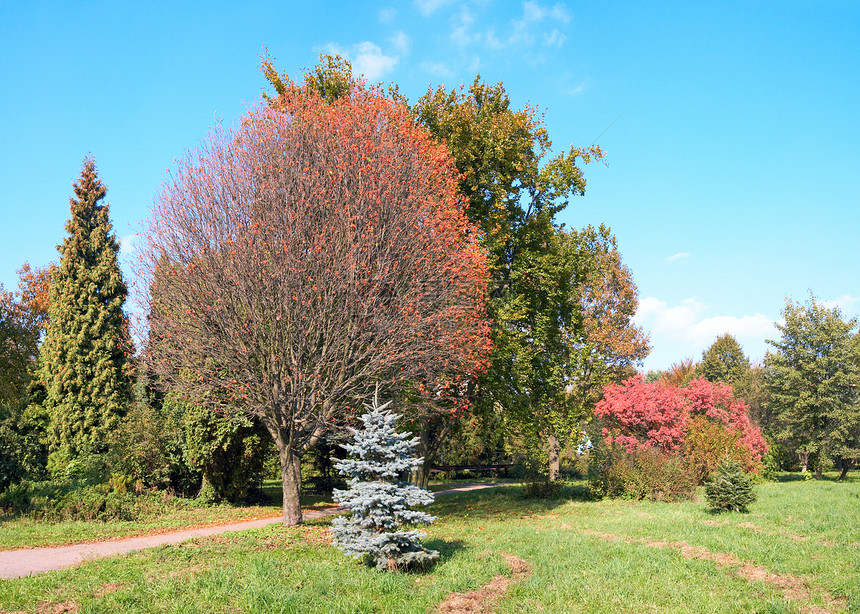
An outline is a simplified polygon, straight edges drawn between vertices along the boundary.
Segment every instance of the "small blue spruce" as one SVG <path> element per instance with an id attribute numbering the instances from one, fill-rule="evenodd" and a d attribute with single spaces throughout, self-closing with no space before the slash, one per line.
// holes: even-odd
<path id="1" fill-rule="evenodd" d="M 335 466 L 341 474 L 349 478 L 347 490 L 333 490 L 334 501 L 350 510 L 350 516 L 335 519 L 332 524 L 333 544 L 348 555 L 374 565 L 381 570 L 415 569 L 428 566 L 438 559 L 439 552 L 422 547 L 420 540 L 425 534 L 417 530 L 404 530 L 400 528 L 432 523 L 436 518 L 425 512 L 412 509 L 417 506 L 426 506 L 433 502 L 433 495 L 425 489 L 401 480 L 400 476 L 405 475 L 419 467 L 424 459 L 415 457 L 414 450 L 418 443 L 418 438 L 409 439 L 409 435 L 396 432 L 396 415 L 387 409 L 392 401 L 378 407 L 378 399 L 375 394 L 372 405 L 366 405 L 368 412 L 361 417 L 364 424 L 361 430 L 351 429 L 355 443 L 343 445 L 352 458 L 336 462 Z"/>

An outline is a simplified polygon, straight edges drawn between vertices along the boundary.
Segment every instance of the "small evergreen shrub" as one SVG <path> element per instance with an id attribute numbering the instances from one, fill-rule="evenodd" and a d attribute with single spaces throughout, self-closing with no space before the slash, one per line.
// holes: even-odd
<path id="1" fill-rule="evenodd" d="M 361 417 L 365 427 L 361 430 L 351 429 L 355 443 L 342 445 L 353 458 L 337 461 L 335 466 L 341 474 L 348 477 L 348 490 L 333 490 L 334 500 L 350 510 L 350 516 L 335 519 L 332 524 L 333 543 L 346 554 L 365 561 L 380 570 L 410 569 L 425 567 L 438 559 L 440 553 L 424 548 L 420 542 L 423 533 L 416 530 L 400 530 L 403 525 L 430 524 L 436 519 L 428 513 L 411 509 L 415 506 L 426 506 L 433 502 L 433 496 L 427 490 L 400 480 L 400 476 L 407 475 L 419 467 L 423 460 L 414 456 L 417 438 L 408 439 L 408 434 L 396 433 L 396 415 L 387 409 L 391 402 L 380 407 L 375 395 L 368 413 Z"/>
<path id="2" fill-rule="evenodd" d="M 710 480 L 705 486 L 706 498 L 713 509 L 720 511 L 731 511 L 746 512 L 748 506 L 755 501 L 756 497 L 751 478 L 745 473 L 738 462 L 726 455 L 720 462 Z"/>

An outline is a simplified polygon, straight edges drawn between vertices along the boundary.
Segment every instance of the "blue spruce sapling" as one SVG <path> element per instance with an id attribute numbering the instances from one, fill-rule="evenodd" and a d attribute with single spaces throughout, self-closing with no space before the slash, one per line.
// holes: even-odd
<path id="1" fill-rule="evenodd" d="M 333 543 L 346 554 L 363 560 L 381 570 L 390 570 L 425 567 L 438 559 L 440 553 L 422 547 L 420 540 L 425 534 L 417 530 L 401 530 L 400 527 L 431 523 L 436 519 L 428 513 L 411 509 L 415 506 L 426 506 L 433 502 L 433 495 L 425 489 L 401 480 L 400 476 L 414 470 L 421 465 L 424 459 L 415 457 L 414 452 L 418 439 L 396 432 L 396 415 L 387 409 L 392 401 L 378 407 L 378 397 L 374 395 L 373 404 L 366 407 L 369 411 L 361 417 L 364 425 L 362 430 L 351 429 L 355 443 L 343 445 L 352 458 L 335 463 L 339 472 L 349 478 L 347 490 L 333 490 L 334 500 L 351 511 L 349 516 L 335 519 L 332 524 Z"/>

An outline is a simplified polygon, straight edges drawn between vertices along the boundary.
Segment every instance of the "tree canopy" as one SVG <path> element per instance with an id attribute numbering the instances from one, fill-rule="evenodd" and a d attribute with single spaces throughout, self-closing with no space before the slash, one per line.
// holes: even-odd
<path id="1" fill-rule="evenodd" d="M 289 84 L 274 104 L 252 110 L 236 131 L 220 130 L 181 163 L 154 206 L 145 263 L 150 274 L 150 323 L 153 366 L 166 383 L 203 406 L 228 411 L 242 411 L 260 418 L 278 445 L 282 466 L 285 524 L 301 522 L 299 459 L 349 407 L 356 407 L 376 382 L 431 403 L 485 366 L 490 343 L 484 309 L 487 282 L 486 259 L 456 192 L 456 174 L 449 154 L 413 122 L 409 110 L 369 89 L 326 101 L 313 89 Z"/>
<path id="2" fill-rule="evenodd" d="M 735 386 L 745 378 L 750 368 L 750 363 L 736 339 L 730 334 L 726 333 L 718 337 L 710 347 L 702 353 L 702 361 L 697 368 L 697 374 L 711 382 L 723 382 Z"/>
<path id="3" fill-rule="evenodd" d="M 850 467 L 860 459 L 860 397 L 858 393 L 860 381 L 860 337 L 857 333 L 858 322 L 856 318 L 845 319 L 838 307 L 826 307 L 812 295 L 805 304 L 788 300 L 782 313 L 785 324 L 776 324 L 782 338 L 768 341 L 775 349 L 765 357 L 765 380 L 770 396 L 768 403 L 776 421 L 777 436 L 796 450 L 806 470 L 810 454 L 818 454 L 817 473 L 821 474 L 825 458 L 842 462 L 842 479 Z"/>

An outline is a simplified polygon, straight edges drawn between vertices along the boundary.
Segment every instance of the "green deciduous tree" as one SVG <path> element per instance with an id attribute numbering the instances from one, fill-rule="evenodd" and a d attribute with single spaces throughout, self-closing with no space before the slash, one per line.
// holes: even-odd
<path id="1" fill-rule="evenodd" d="M 553 441 L 568 421 L 569 413 L 559 410 L 569 402 L 563 393 L 572 350 L 565 337 L 579 325 L 574 287 L 575 249 L 554 224 L 555 215 L 566 207 L 571 197 L 585 193 L 585 181 L 579 164 L 603 157 L 599 148 L 573 148 L 547 160 L 552 144 L 541 118 L 532 106 L 516 110 L 502 84 L 488 85 L 477 77 L 469 87 L 457 90 L 431 89 L 412 107 L 418 121 L 451 150 L 460 174 L 459 189 L 469 203 L 468 216 L 482 231 L 482 241 L 489 254 L 490 279 L 488 312 L 493 319 L 491 367 L 475 391 L 475 399 L 484 412 L 503 411 L 510 421 L 543 438 L 548 448 L 556 447 Z"/>
<path id="2" fill-rule="evenodd" d="M 714 383 L 721 382 L 726 383 L 734 387 L 746 377 L 750 368 L 750 363 L 736 339 L 730 334 L 726 333 L 718 337 L 710 347 L 702 353 L 702 361 L 696 368 L 698 376 Z"/>
<path id="3" fill-rule="evenodd" d="M 856 318 L 845 319 L 838 307 L 828 308 L 811 295 L 809 301 L 802 304 L 788 300 L 782 313 L 785 323 L 777 325 L 782 338 L 768 341 L 776 350 L 765 357 L 765 379 L 770 395 L 768 403 L 776 421 L 778 437 L 796 450 L 805 470 L 811 454 L 818 454 L 817 474 L 821 475 L 824 460 L 829 458 L 842 463 L 842 480 L 850 467 L 860 459 L 860 387 L 860 338 L 857 334 L 858 322 Z"/>
<path id="4" fill-rule="evenodd" d="M 115 430 L 128 405 L 131 391 L 128 362 L 132 347 L 123 306 L 128 292 L 118 264 L 118 244 L 110 222 L 108 205 L 102 202 L 107 191 L 98 177 L 94 161 L 87 158 L 70 200 L 71 216 L 66 225 L 68 235 L 60 247 L 60 263 L 54 275 L 50 295 L 47 332 L 41 351 L 41 378 L 47 390 L 46 406 L 51 416 L 52 447 L 70 459 L 82 454 L 104 452 L 110 433 Z"/>

